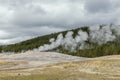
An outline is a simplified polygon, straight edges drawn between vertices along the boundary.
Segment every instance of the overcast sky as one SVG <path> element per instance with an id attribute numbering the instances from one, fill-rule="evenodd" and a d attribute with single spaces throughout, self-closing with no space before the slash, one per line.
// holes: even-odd
<path id="1" fill-rule="evenodd" d="M 86 25 L 106 24 L 114 23 L 115 24 L 119 24 L 120 22 L 120 0 L 0 0 L 0 45 L 15 43 L 20 41 L 28 39 L 39 35 L 44 35 L 50 33 L 56 32 L 64 30 L 78 27 Z"/>

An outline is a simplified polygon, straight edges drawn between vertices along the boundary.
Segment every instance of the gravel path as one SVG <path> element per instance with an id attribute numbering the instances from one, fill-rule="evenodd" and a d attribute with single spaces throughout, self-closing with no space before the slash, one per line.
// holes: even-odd
<path id="1" fill-rule="evenodd" d="M 69 55 L 61 54 L 62 53 L 50 52 L 42 52 L 28 51 L 24 53 L 14 54 L 0 54 L 0 60 L 5 61 L 13 62 L 15 64 L 13 65 L 8 65 L 0 66 L 0 70 L 10 69 L 14 69 L 29 68 L 38 67 L 44 65 L 51 65 L 51 64 L 64 62 L 75 61 L 86 60 L 86 58 L 73 56 Z"/>

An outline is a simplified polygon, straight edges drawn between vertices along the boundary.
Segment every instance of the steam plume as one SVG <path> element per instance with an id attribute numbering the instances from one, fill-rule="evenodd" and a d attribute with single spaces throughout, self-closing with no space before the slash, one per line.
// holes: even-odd
<path id="1" fill-rule="evenodd" d="M 52 38 L 48 41 L 52 44 L 44 44 L 44 45 L 39 47 L 39 51 L 42 51 L 51 50 L 60 46 L 65 49 L 68 50 L 72 51 L 76 51 L 77 49 L 81 49 L 90 48 L 86 42 L 86 41 L 90 41 L 91 43 L 95 43 L 99 45 L 106 44 L 107 42 L 111 42 L 116 40 L 118 37 L 119 35 L 120 37 L 120 26 L 111 25 L 113 26 L 100 26 L 102 27 L 98 26 L 93 26 L 89 27 L 88 33 L 86 30 L 86 32 L 81 30 L 79 30 L 77 35 L 73 38 L 73 36 L 74 32 L 71 31 L 67 32 L 67 33 L 64 38 L 62 33 L 58 35 L 56 40 L 53 38 Z"/>

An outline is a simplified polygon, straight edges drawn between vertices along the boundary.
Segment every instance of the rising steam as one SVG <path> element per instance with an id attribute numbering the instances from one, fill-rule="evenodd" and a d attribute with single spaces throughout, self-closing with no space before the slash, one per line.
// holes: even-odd
<path id="1" fill-rule="evenodd" d="M 120 26 L 111 25 L 113 26 L 100 26 L 102 27 L 98 26 L 93 26 L 89 27 L 88 32 L 86 31 L 79 30 L 77 35 L 73 38 L 73 36 L 74 32 L 71 31 L 67 32 L 67 33 L 64 38 L 62 33 L 58 35 L 56 40 L 53 38 L 52 38 L 48 41 L 52 44 L 45 44 L 42 46 L 40 46 L 38 50 L 41 51 L 45 51 L 54 49 L 61 46 L 63 48 L 67 50 L 73 51 L 77 51 L 75 50 L 80 49 L 91 48 L 88 43 L 85 43 L 88 41 L 92 43 L 94 43 L 99 45 L 106 44 L 104 43 L 115 41 L 118 37 L 119 35 L 120 37 Z"/>

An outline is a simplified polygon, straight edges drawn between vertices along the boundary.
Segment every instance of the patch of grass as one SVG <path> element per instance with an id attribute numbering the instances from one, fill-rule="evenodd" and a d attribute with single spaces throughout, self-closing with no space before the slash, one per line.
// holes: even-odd
<path id="1" fill-rule="evenodd" d="M 4 61 L 0 61 L 0 66 L 5 65 L 7 65 L 11 63 L 12 62 Z"/>

